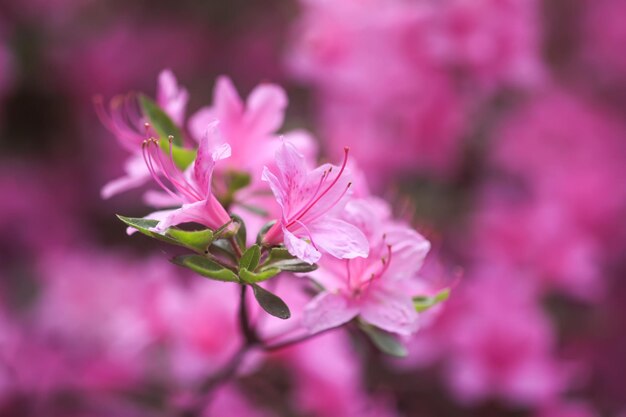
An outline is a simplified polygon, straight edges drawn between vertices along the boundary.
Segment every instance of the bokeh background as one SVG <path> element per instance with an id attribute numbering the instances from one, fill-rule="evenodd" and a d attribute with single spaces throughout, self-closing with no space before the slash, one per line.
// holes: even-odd
<path id="1" fill-rule="evenodd" d="M 423 329 L 409 341 L 409 358 L 389 360 L 356 336 L 340 331 L 271 355 L 252 358 L 235 380 L 218 388 L 204 413 L 208 416 L 508 416 L 577 417 L 626 415 L 626 40 L 626 3 L 622 0 L 268 0 L 192 1 L 0 0 L 0 416 L 174 416 L 178 397 L 225 361 L 239 341 L 234 316 L 236 297 L 229 290 L 185 273 L 167 262 L 167 248 L 139 237 L 128 238 L 113 213 L 140 216 L 146 213 L 139 190 L 102 201 L 100 187 L 121 174 L 125 154 L 95 116 L 91 98 L 138 90 L 154 96 L 158 71 L 170 67 L 191 94 L 190 111 L 211 103 L 215 77 L 228 74 L 244 97 L 257 83 L 271 81 L 286 88 L 290 100 L 284 129 L 306 128 L 319 138 L 323 158 L 334 159 L 348 144 L 374 191 L 393 202 L 400 216 L 412 221 L 434 244 L 424 275 L 454 288 L 446 307 L 424 319 Z"/>

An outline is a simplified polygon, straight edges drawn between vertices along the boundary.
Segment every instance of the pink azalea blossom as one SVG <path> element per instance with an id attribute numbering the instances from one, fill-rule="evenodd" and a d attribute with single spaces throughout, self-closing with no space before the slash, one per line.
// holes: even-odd
<path id="1" fill-rule="evenodd" d="M 110 103 L 108 113 L 105 109 L 102 98 L 98 96 L 94 101 L 97 113 L 101 121 L 115 137 L 121 146 L 131 153 L 124 165 L 125 175 L 106 184 L 101 191 L 102 198 L 106 199 L 118 194 L 143 185 L 150 179 L 150 173 L 143 161 L 141 146 L 146 137 L 154 132 L 146 124 L 146 120 L 133 97 L 116 97 Z M 180 127 L 184 117 L 184 113 L 188 99 L 188 94 L 186 90 L 178 85 L 176 79 L 170 70 L 165 70 L 160 73 L 157 92 L 157 103 L 172 119 Z"/>
<path id="2" fill-rule="evenodd" d="M 282 210 L 282 217 L 267 233 L 264 238 L 264 243 L 272 245 L 283 242 L 291 254 L 311 264 L 316 262 L 322 257 L 321 250 L 337 258 L 353 258 L 368 256 L 368 243 L 362 232 L 356 227 L 338 217 L 337 209 L 344 203 L 350 187 L 350 175 L 345 171 L 348 153 L 347 148 L 341 168 L 325 164 L 313 170 L 308 169 L 304 156 L 297 151 L 293 144 L 285 141 L 276 153 L 276 167 L 272 169 L 266 167 L 263 172 L 263 180 L 268 182 L 276 199 Z"/>
<path id="3" fill-rule="evenodd" d="M 212 192 L 212 177 L 216 161 L 229 157 L 231 151 L 229 145 L 225 144 L 211 149 L 211 137 L 220 134 L 215 123 L 200 143 L 195 161 L 186 171 L 182 172 L 176 165 L 171 155 L 166 156 L 159 145 L 158 140 L 152 139 L 146 140 L 143 145 L 143 156 L 151 176 L 173 200 L 183 205 L 179 208 L 159 211 L 149 214 L 146 218 L 160 220 L 155 230 L 161 232 L 172 226 L 187 222 L 193 222 L 201 224 L 213 229 L 217 229 L 230 221 L 230 216 Z M 169 187 L 161 178 L 162 177 L 169 183 Z"/>
<path id="4" fill-rule="evenodd" d="M 345 260 L 325 259 L 321 262 L 319 270 L 311 273 L 311 277 L 322 284 L 326 289 L 307 306 L 303 320 L 304 325 L 312 332 L 317 332 L 341 325 L 358 316 L 365 321 L 387 331 L 404 335 L 414 333 L 418 328 L 418 315 L 415 309 L 412 298 L 420 286 L 416 276 L 430 247 L 430 243 L 418 233 L 405 225 L 386 219 L 376 226 L 378 217 L 381 213 L 381 203 L 376 200 L 356 200 L 348 203 L 346 209 L 353 221 L 363 224 L 370 244 L 369 257 Z"/>
<path id="5" fill-rule="evenodd" d="M 555 346 L 554 334 L 548 318 L 536 304 L 536 292 L 523 275 L 503 265 L 490 265 L 473 271 L 462 289 L 458 289 L 444 312 L 442 322 L 446 327 L 442 345 L 446 350 L 446 375 L 450 388 L 459 401 L 466 403 L 474 403 L 493 397 L 498 397 L 518 405 L 538 405 L 550 400 L 564 390 L 567 376 L 564 367 L 552 357 Z"/>
<path id="6" fill-rule="evenodd" d="M 186 89 L 178 85 L 177 79 L 171 70 L 167 69 L 160 72 L 159 77 L 158 76 L 157 104 L 165 111 L 175 124 L 181 127 L 184 121 L 186 107 L 189 99 L 189 95 Z"/>
<path id="7" fill-rule="evenodd" d="M 257 231 L 270 220 L 280 215 L 280 210 L 274 203 L 266 183 L 261 181 L 262 167 L 273 165 L 274 155 L 283 142 L 277 132 L 283 124 L 287 102 L 287 95 L 279 85 L 264 83 L 256 86 L 250 93 L 245 101 L 241 98 L 229 77 L 222 76 L 217 79 L 214 90 L 212 106 L 201 109 L 190 118 L 189 129 L 192 136 L 199 138 L 205 134 L 207 127 L 212 121 L 219 120 L 221 135 L 214 138 L 216 146 L 227 142 L 231 147 L 233 156 L 216 167 L 215 179 L 216 193 L 225 193 L 224 180 L 233 172 L 244 173 L 250 175 L 250 185 L 236 192 L 229 208 L 246 222 L 248 230 Z M 315 161 L 317 146 L 310 134 L 302 130 L 289 131 L 281 136 L 295 145 L 308 161 Z M 263 213 L 249 209 L 250 207 L 262 208 Z M 256 233 L 249 233 L 250 240 L 254 240 Z"/>

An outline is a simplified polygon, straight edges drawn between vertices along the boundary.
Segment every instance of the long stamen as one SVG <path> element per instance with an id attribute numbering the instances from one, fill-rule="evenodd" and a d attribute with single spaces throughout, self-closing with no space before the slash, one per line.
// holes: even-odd
<path id="1" fill-rule="evenodd" d="M 339 203 L 345 195 L 352 185 L 352 183 L 350 182 L 339 196 L 328 206 L 328 210 L 332 209 L 335 205 Z M 312 218 L 308 221 L 313 221 L 317 219 L 321 216 L 325 214 L 326 213 L 320 213 L 319 215 Z M 301 215 L 300 218 L 302 217 Z"/>
<path id="2" fill-rule="evenodd" d="M 338 174 L 323 192 L 318 195 L 315 199 L 306 206 L 304 208 L 298 216 L 288 224 L 287 228 L 296 221 L 299 220 L 327 194 L 334 186 L 336 184 L 343 173 L 347 164 L 349 149 L 348 147 L 344 147 L 344 157 L 342 165 Z M 341 195 L 330 207 L 331 208 L 335 206 L 338 202 L 345 194 L 347 190 L 351 185 L 351 182 L 346 188 Z"/>
<path id="3" fill-rule="evenodd" d="M 291 217 L 295 219 L 299 219 L 302 212 L 307 209 L 312 202 L 317 196 L 323 184 L 328 177 L 328 174 L 332 171 L 332 167 L 327 170 L 324 171 L 321 177 L 317 187 L 315 191 L 307 203 L 303 205 L 301 209 L 292 216 Z"/>
<path id="4" fill-rule="evenodd" d="M 170 159 L 166 158 L 163 151 L 157 145 L 158 159 L 159 164 L 164 175 L 178 190 L 187 195 L 188 198 L 198 200 L 202 200 L 202 197 L 195 191 L 184 177 L 178 168 L 174 165 L 172 150 L 172 141 L 169 142 L 170 148 Z"/>
<path id="5" fill-rule="evenodd" d="M 383 267 L 377 277 L 379 278 L 383 276 L 388 269 L 391 262 L 392 256 L 392 246 L 388 244 L 387 245 L 387 257 L 385 260 L 384 256 L 381 260 Z"/>
<path id="6" fill-rule="evenodd" d="M 150 153 L 150 149 L 148 149 L 152 143 L 156 145 L 158 150 L 158 143 L 152 138 L 151 138 L 144 141 L 142 145 L 142 154 L 147 167 L 151 175 L 157 184 L 165 191 L 174 198 L 178 200 L 181 198 L 162 182 L 159 176 L 154 167 L 153 162 L 153 158 Z"/>

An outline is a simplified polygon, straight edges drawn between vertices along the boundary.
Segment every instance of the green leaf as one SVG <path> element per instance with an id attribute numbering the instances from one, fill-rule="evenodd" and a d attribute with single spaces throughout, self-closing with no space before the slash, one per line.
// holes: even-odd
<path id="1" fill-rule="evenodd" d="M 186 231 L 175 228 L 170 228 L 166 231 L 166 235 L 172 237 L 182 245 L 200 253 L 204 253 L 212 243 L 214 238 L 214 234 L 212 230 L 208 229 L 193 231 Z"/>
<path id="2" fill-rule="evenodd" d="M 299 259 L 294 257 L 284 248 L 272 248 L 268 259 L 260 269 L 262 271 L 272 268 L 277 268 L 283 271 L 294 272 L 311 272 L 317 269 L 317 265 L 313 264 L 313 265 L 303 262 Z"/>
<path id="3" fill-rule="evenodd" d="M 233 219 L 238 225 L 239 226 L 236 233 L 236 238 L 238 245 L 239 243 L 240 248 L 245 248 L 247 245 L 247 236 L 246 227 L 244 221 L 239 216 L 235 214 L 230 214 Z"/>
<path id="4" fill-rule="evenodd" d="M 197 156 L 197 149 L 189 149 L 178 146 L 174 144 L 170 144 L 168 139 L 159 139 L 159 145 L 163 152 L 169 155 L 171 151 L 171 157 L 178 168 L 184 171 L 187 168 L 194 162 Z"/>
<path id="5" fill-rule="evenodd" d="M 268 313 L 273 316 L 283 319 L 287 319 L 291 317 L 291 314 L 289 309 L 285 302 L 279 297 L 256 284 L 252 284 L 253 292 L 256 299 L 260 306 Z"/>
<path id="6" fill-rule="evenodd" d="M 159 135 L 161 139 L 167 139 L 170 135 L 174 137 L 173 143 L 178 146 L 182 146 L 182 140 L 183 138 L 182 133 L 178 127 L 163 110 L 159 107 L 155 101 L 144 95 L 139 95 L 139 102 L 144 113 L 152 126 Z"/>
<path id="7" fill-rule="evenodd" d="M 276 220 L 272 220 L 264 225 L 260 230 L 257 236 L 257 244 L 261 244 L 263 239 L 265 235 L 269 230 L 276 222 Z M 276 248 L 274 249 L 278 249 L 280 248 Z"/>
<path id="8" fill-rule="evenodd" d="M 246 250 L 243 254 L 240 260 L 239 265 L 240 269 L 246 269 L 250 271 L 254 271 L 258 265 L 260 259 L 261 253 L 260 247 L 257 245 L 253 245 Z"/>
<path id="9" fill-rule="evenodd" d="M 415 308 L 417 312 L 423 312 L 442 302 L 448 300 L 450 293 L 450 289 L 446 288 L 433 296 L 419 296 L 413 297 L 413 301 Z"/>
<path id="10" fill-rule="evenodd" d="M 251 177 L 248 173 L 240 171 L 228 171 L 226 174 L 226 180 L 228 184 L 228 192 L 232 194 L 241 189 L 249 185 L 251 181 Z"/>
<path id="11" fill-rule="evenodd" d="M 197 255 L 181 255 L 183 256 L 178 256 L 172 259 L 173 263 L 187 268 L 205 277 L 220 281 L 231 282 L 239 282 L 237 275 L 232 271 L 207 258 Z"/>
<path id="12" fill-rule="evenodd" d="M 239 275 L 242 280 L 249 283 L 255 283 L 265 281 L 279 274 L 281 270 L 277 268 L 270 268 L 258 273 L 252 272 L 245 268 L 239 270 Z"/>
<path id="13" fill-rule="evenodd" d="M 159 222 L 156 220 L 141 218 L 132 218 L 119 215 L 115 215 L 128 226 L 133 228 L 145 235 L 159 240 L 167 243 L 174 244 L 178 245 L 180 243 L 174 239 L 164 235 L 158 233 L 151 230 L 150 229 L 158 225 Z"/>
<path id="14" fill-rule="evenodd" d="M 385 331 L 367 323 L 361 322 L 360 321 L 359 326 L 377 348 L 388 355 L 399 357 L 405 357 L 408 353 L 406 348 L 393 336 L 389 333 Z"/>
<path id="15" fill-rule="evenodd" d="M 260 207 L 254 205 L 246 204 L 239 202 L 238 201 L 237 206 L 242 208 L 252 213 L 262 217 L 266 217 L 269 216 L 269 212 L 266 210 Z"/>

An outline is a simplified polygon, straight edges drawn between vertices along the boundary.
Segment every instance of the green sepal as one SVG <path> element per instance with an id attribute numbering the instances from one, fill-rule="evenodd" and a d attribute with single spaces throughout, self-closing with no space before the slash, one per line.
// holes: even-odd
<path id="1" fill-rule="evenodd" d="M 166 230 L 165 234 L 173 238 L 178 242 L 188 248 L 200 253 L 206 252 L 208 248 L 214 240 L 214 234 L 212 230 L 208 229 L 193 231 L 187 231 L 175 228 L 170 228 Z"/>
<path id="2" fill-rule="evenodd" d="M 205 257 L 197 255 L 181 255 L 183 256 L 178 256 L 172 259 L 172 262 L 177 265 L 187 268 L 205 277 L 219 281 L 230 282 L 239 282 L 237 275 L 232 271 Z"/>
<path id="3" fill-rule="evenodd" d="M 304 262 L 299 259 L 294 257 L 284 248 L 275 247 L 271 249 L 269 257 L 260 269 L 262 271 L 273 268 L 279 269 L 283 271 L 294 272 L 311 272 L 317 269 L 317 264 L 309 264 Z"/>
<path id="4" fill-rule="evenodd" d="M 159 135 L 161 139 L 167 140 L 168 136 L 173 136 L 173 145 L 182 146 L 182 132 L 178 127 L 171 119 L 164 110 L 162 110 L 154 100 L 140 93 L 138 99 L 143 112 L 148 119 L 151 125 Z"/>
<path id="5" fill-rule="evenodd" d="M 233 220 L 238 226 L 235 237 L 238 244 L 240 248 L 244 248 L 248 245 L 246 243 L 247 241 L 247 233 L 245 224 L 243 220 L 239 216 L 235 214 L 230 214 Z"/>
<path id="6" fill-rule="evenodd" d="M 447 288 L 442 290 L 433 296 L 419 296 L 413 297 L 413 303 L 416 310 L 419 313 L 423 312 L 442 302 L 447 300 L 450 294 L 450 290 L 451 289 Z"/>
<path id="7" fill-rule="evenodd" d="M 239 275 L 242 280 L 248 283 L 256 283 L 260 282 L 265 281 L 279 274 L 281 270 L 277 268 L 271 268 L 264 270 L 260 272 L 252 272 L 245 268 L 239 269 Z"/>
<path id="8" fill-rule="evenodd" d="M 132 218 L 119 215 L 116 215 L 120 220 L 128 226 L 134 228 L 139 232 L 149 237 L 154 238 L 167 243 L 178 245 L 181 245 L 178 241 L 173 238 L 157 233 L 149 229 L 156 227 L 160 223 L 156 220 L 141 218 Z"/>
<path id="9" fill-rule="evenodd" d="M 250 271 L 254 271 L 257 267 L 260 259 L 261 253 L 260 247 L 257 245 L 253 245 L 246 250 L 243 254 L 239 262 L 239 269 L 246 269 Z"/>
<path id="10" fill-rule="evenodd" d="M 286 303 L 279 297 L 256 284 L 251 284 L 255 298 L 261 307 L 270 315 L 283 319 L 287 319 L 291 317 L 290 311 Z"/>
<path id="11" fill-rule="evenodd" d="M 157 220 L 141 218 L 133 218 L 117 215 L 118 218 L 127 225 L 135 229 L 143 234 L 167 243 L 187 248 L 201 254 L 204 253 L 211 244 L 217 234 L 210 229 L 206 229 L 194 231 L 187 231 L 172 227 L 167 229 L 163 235 L 159 233 L 149 230 L 159 224 Z"/>
<path id="12" fill-rule="evenodd" d="M 382 352 L 389 355 L 397 357 L 405 357 L 408 353 L 406 347 L 399 342 L 396 338 L 388 332 L 362 321 L 359 321 L 359 327 L 368 337 L 377 348 Z"/>
<path id="13" fill-rule="evenodd" d="M 256 241 L 258 245 L 262 244 L 263 239 L 265 235 L 269 230 L 276 222 L 276 220 L 272 220 L 264 225 L 262 227 L 257 235 L 257 239 Z"/>

